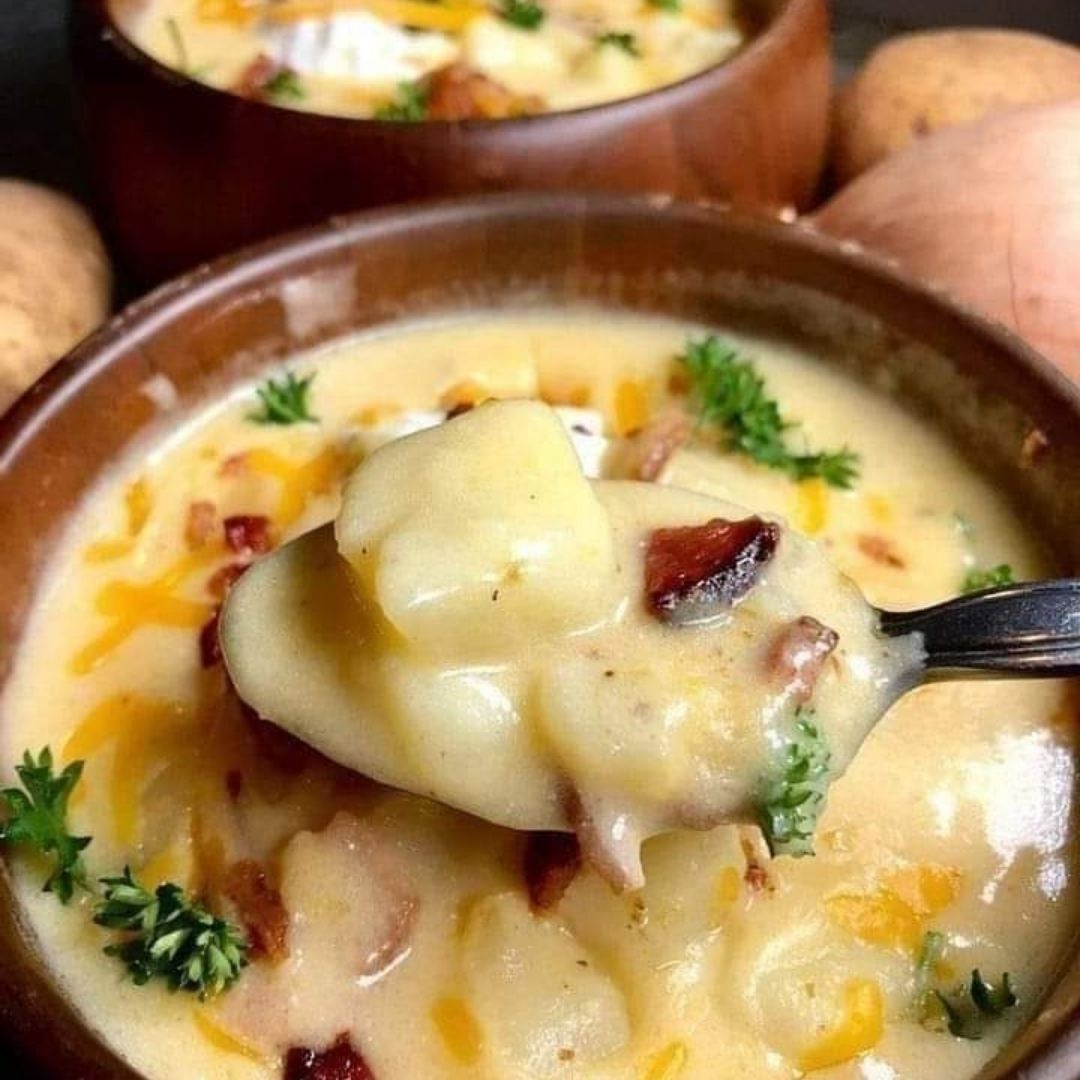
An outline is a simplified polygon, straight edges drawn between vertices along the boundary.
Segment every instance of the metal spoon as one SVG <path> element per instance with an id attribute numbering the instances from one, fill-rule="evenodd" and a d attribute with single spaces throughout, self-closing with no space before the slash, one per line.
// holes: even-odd
<path id="1" fill-rule="evenodd" d="M 925 652 L 924 673 L 933 678 L 948 678 L 967 673 L 1010 676 L 1049 677 L 1080 676 L 1080 578 L 1015 584 L 970 594 L 924 609 L 907 612 L 879 612 L 880 628 L 884 636 L 897 637 L 914 633 L 921 633 Z"/>

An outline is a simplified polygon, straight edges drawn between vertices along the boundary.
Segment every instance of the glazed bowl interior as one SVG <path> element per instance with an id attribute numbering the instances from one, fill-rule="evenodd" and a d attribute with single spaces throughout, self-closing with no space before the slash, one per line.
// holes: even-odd
<path id="1" fill-rule="evenodd" d="M 132 307 L 50 372 L 0 423 L 0 590 L 0 681 L 6 679 L 49 557 L 73 511 L 118 458 L 174 429 L 203 405 L 282 358 L 354 331 L 416 318 L 495 308 L 573 305 L 660 313 L 698 322 L 744 327 L 804 344 L 816 356 L 885 391 L 939 429 L 1010 496 L 1017 512 L 1044 541 L 1060 573 L 1076 573 L 1080 559 L 1080 397 L 1068 383 L 1017 341 L 877 264 L 799 230 L 711 210 L 641 199 L 515 196 L 359 216 L 276 241 L 192 274 Z M 46 972 L 19 914 L 6 865 L 0 872 L 0 1027 L 47 1076 L 78 1076 L 91 1080 L 133 1076 L 78 1019 Z M 1019 1075 L 1056 1080 L 1079 1075 L 1077 1040 L 1080 970 L 1062 956 L 1061 978 L 1025 1031 L 983 1074 L 985 1080 Z"/>

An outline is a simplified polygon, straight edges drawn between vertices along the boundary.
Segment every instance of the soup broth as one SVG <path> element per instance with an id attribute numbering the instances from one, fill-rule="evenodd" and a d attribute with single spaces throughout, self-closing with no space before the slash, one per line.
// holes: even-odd
<path id="1" fill-rule="evenodd" d="M 391 328 L 293 359 L 294 380 L 311 377 L 289 423 L 265 423 L 274 405 L 247 386 L 118 466 L 74 517 L 29 624 L 3 704 L 2 753 L 7 773 L 26 750 L 50 746 L 61 763 L 86 761 L 69 809 L 73 832 L 94 838 L 84 854 L 92 879 L 129 868 L 147 888 L 173 881 L 245 929 L 252 960 L 229 990 L 205 1001 L 154 982 L 137 987 L 102 949 L 114 939 L 92 921 L 93 898 L 79 890 L 68 906 L 41 891 L 42 863 L 17 851 L 12 860 L 21 902 L 50 966 L 80 1012 L 125 1059 L 152 1080 L 293 1080 L 323 1054 L 351 1055 L 348 1077 L 637 1080 L 800 1077 L 936 1080 L 970 1077 L 1009 1039 L 1050 983 L 1074 925 L 1074 705 L 1064 684 L 984 681 L 923 686 L 895 704 L 829 794 L 808 855 L 771 854 L 754 825 L 671 831 L 643 844 L 644 887 L 619 893 L 556 834 L 520 834 L 350 773 L 242 708 L 206 632 L 231 581 L 265 549 L 331 520 L 344 478 L 374 447 L 489 398 L 539 398 L 557 407 L 588 472 L 605 477 L 633 474 L 775 515 L 823 546 L 832 562 L 881 607 L 918 607 L 954 596 L 972 573 L 1008 565 L 1019 579 L 1047 573 L 1038 544 L 996 491 L 942 437 L 892 402 L 782 341 L 723 332 L 791 423 L 788 441 L 806 451 L 846 444 L 859 463 L 848 487 L 768 467 L 731 448 L 702 422 L 641 448 L 672 410 L 695 411 L 679 355 L 711 331 L 670 320 L 597 312 L 528 312 Z M 971 992 L 976 969 L 1001 1008 L 980 1009 Z M 1019 1003 L 1006 1003 L 1004 973 Z"/>
<path id="2" fill-rule="evenodd" d="M 744 31 L 729 0 L 439 0 L 151 0 L 126 23 L 132 40 L 160 62 L 212 86 L 277 105 L 337 115 L 398 121 L 492 119 L 580 108 L 638 95 L 692 76 L 729 58 L 743 43 Z"/>

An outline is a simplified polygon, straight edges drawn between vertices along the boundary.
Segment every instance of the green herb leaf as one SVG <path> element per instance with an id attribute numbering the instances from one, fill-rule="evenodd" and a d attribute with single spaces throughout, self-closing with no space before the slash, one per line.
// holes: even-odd
<path id="1" fill-rule="evenodd" d="M 818 818 L 824 808 L 830 775 L 831 755 L 822 735 L 811 719 L 812 713 L 800 709 L 796 716 L 792 735 L 786 744 L 775 772 L 764 781 L 759 802 L 759 821 L 772 853 L 801 857 L 813 854 L 813 836 Z"/>
<path id="2" fill-rule="evenodd" d="M 752 362 L 740 357 L 736 349 L 713 335 L 701 341 L 689 343 L 679 359 L 691 378 L 691 398 L 697 408 L 701 422 L 718 427 L 725 433 L 727 448 L 745 454 L 766 467 L 785 472 L 796 481 L 818 476 L 831 486 L 845 489 L 851 487 L 858 476 L 859 458 L 847 448 L 835 452 L 799 454 L 791 451 L 785 435 L 794 425 L 782 418 L 777 402 L 767 396 L 764 382 Z"/>
<path id="3" fill-rule="evenodd" d="M 239 930 L 188 897 L 180 887 L 172 883 L 161 884 L 154 892 L 147 891 L 132 876 L 128 867 L 121 876 L 101 879 L 104 895 L 93 919 L 98 925 L 125 933 L 127 940 L 105 947 L 106 954 L 122 960 L 136 985 L 143 985 L 156 978 L 164 981 L 170 989 L 197 993 L 201 1001 L 216 996 L 234 983 L 248 961 L 248 946 Z"/>
<path id="4" fill-rule="evenodd" d="M 261 404 L 260 411 L 249 414 L 248 418 L 257 423 L 283 425 L 305 422 L 317 422 L 317 418 L 310 413 L 308 399 L 309 390 L 314 379 L 313 374 L 299 380 L 289 371 L 282 380 L 277 381 L 272 378 L 256 390 Z"/>
<path id="5" fill-rule="evenodd" d="M 648 0 L 650 6 L 669 13 L 676 13 L 680 12 L 682 7 L 681 0 Z"/>
<path id="6" fill-rule="evenodd" d="M 306 96 L 305 91 L 298 74 L 290 69 L 284 68 L 271 77 L 263 86 L 263 91 L 267 97 L 278 101 L 301 100 Z"/>
<path id="7" fill-rule="evenodd" d="M 969 983 L 961 984 L 949 993 L 933 987 L 933 969 L 947 944 L 944 935 L 929 931 L 925 936 L 916 967 L 917 1010 L 920 1023 L 929 1030 L 950 1034 L 964 1040 L 979 1040 L 984 1036 L 988 1024 L 998 1019 L 1019 1003 L 1008 973 L 1004 973 L 997 985 L 987 982 L 976 968 L 972 973 Z"/>
<path id="8" fill-rule="evenodd" d="M 966 576 L 962 585 L 962 593 L 967 594 L 977 592 L 990 588 L 1013 584 L 1015 579 L 1012 568 L 1009 564 L 1001 564 L 995 567 L 985 570 L 971 570 Z"/>
<path id="9" fill-rule="evenodd" d="M 501 0 L 498 14 L 503 20 L 519 28 L 527 30 L 537 30 L 546 18 L 546 13 L 543 7 L 534 0 Z"/>
<path id="10" fill-rule="evenodd" d="M 166 31 L 172 43 L 177 59 L 177 67 L 180 72 L 186 74 L 191 72 L 190 58 L 185 41 L 176 18 L 170 17 L 165 19 L 165 25 Z"/>
<path id="11" fill-rule="evenodd" d="M 378 107 L 374 113 L 375 119 L 393 122 L 420 122 L 426 119 L 428 104 L 428 90 L 422 82 L 403 82 L 398 85 L 394 100 Z"/>
<path id="12" fill-rule="evenodd" d="M 64 905 L 69 902 L 76 886 L 86 888 L 86 873 L 81 854 L 91 841 L 89 837 L 73 837 L 68 831 L 66 819 L 69 798 L 82 773 L 83 761 L 70 763 L 58 776 L 54 772 L 52 752 L 47 746 L 40 753 L 36 761 L 28 750 L 15 770 L 23 787 L 4 790 L 0 796 L 6 804 L 8 816 L 0 826 L 0 841 L 29 847 L 54 859 L 54 868 L 44 885 L 44 891 L 55 893 Z"/>
<path id="13" fill-rule="evenodd" d="M 627 32 L 620 32 L 610 31 L 598 35 L 595 39 L 597 47 L 611 46 L 620 49 L 632 57 L 640 59 L 641 53 L 634 34 Z"/>

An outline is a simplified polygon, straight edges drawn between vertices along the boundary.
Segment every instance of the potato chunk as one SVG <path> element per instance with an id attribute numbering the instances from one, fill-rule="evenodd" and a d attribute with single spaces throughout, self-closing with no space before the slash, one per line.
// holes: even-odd
<path id="1" fill-rule="evenodd" d="M 605 616 L 605 595 L 614 569 L 614 543 L 607 515 L 581 471 L 570 440 L 553 411 L 540 403 L 521 401 L 482 406 L 439 427 L 393 442 L 372 455 L 348 482 L 336 530 L 339 547 L 365 593 L 416 653 L 443 657 L 467 650 L 471 657 L 504 657 L 543 637 L 581 629 Z"/>

